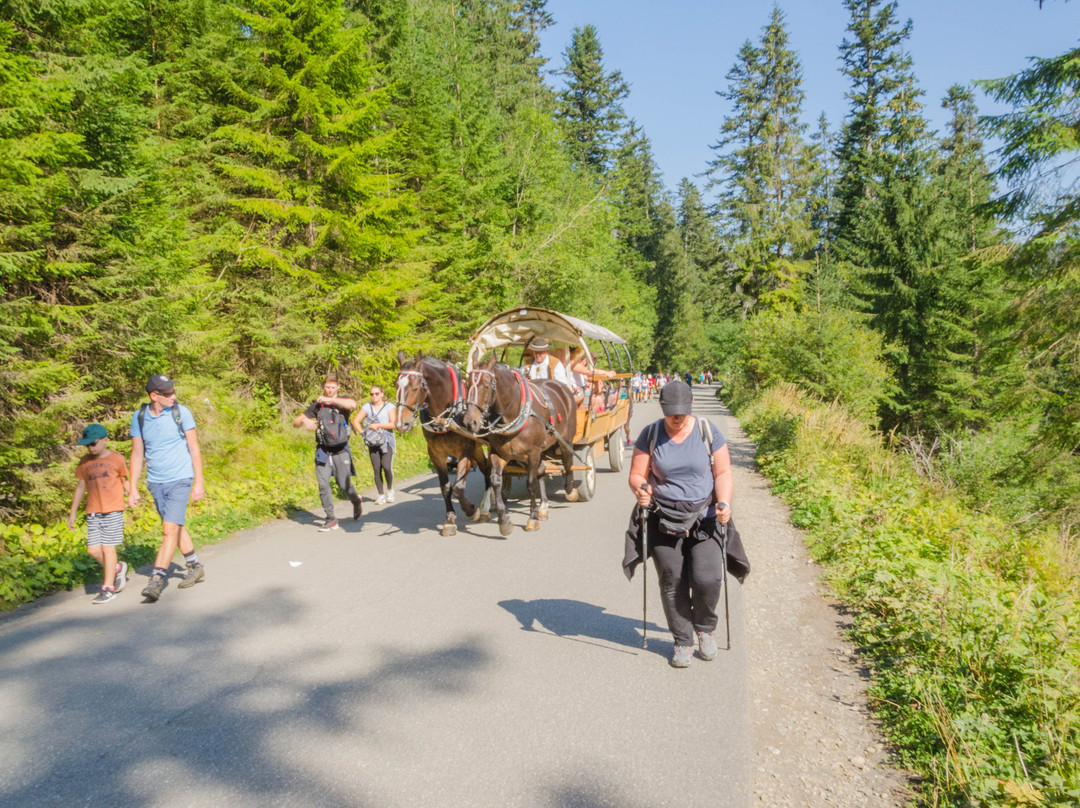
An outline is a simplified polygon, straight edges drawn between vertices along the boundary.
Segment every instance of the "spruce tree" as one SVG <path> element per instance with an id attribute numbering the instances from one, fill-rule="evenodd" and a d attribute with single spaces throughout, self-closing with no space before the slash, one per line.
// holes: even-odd
<path id="1" fill-rule="evenodd" d="M 807 260 L 814 241 L 810 218 L 810 189 L 813 176 L 812 152 L 801 137 L 806 127 L 799 120 L 803 98 L 801 69 L 797 56 L 790 50 L 782 13 L 775 7 L 758 46 L 748 41 L 740 49 L 737 62 L 728 74 L 729 88 L 719 94 L 731 103 L 731 112 L 725 119 L 719 140 L 712 148 L 719 153 L 706 172 L 708 187 L 720 189 L 717 210 L 739 272 L 739 286 L 749 305 L 778 305 L 798 299 L 800 278 L 808 266 Z"/>
<path id="2" fill-rule="evenodd" d="M 603 60 L 603 53 L 597 31 L 591 24 L 573 30 L 571 42 L 564 53 L 565 65 L 562 72 L 566 79 L 566 87 L 558 96 L 558 116 L 564 127 L 568 144 L 575 161 L 601 175 L 611 164 L 615 145 L 626 115 L 620 103 L 630 92 L 619 71 L 607 72 Z"/>
<path id="3" fill-rule="evenodd" d="M 408 210 L 409 199 L 382 160 L 394 150 L 394 135 L 384 127 L 387 90 L 373 86 L 373 67 L 365 47 L 367 32 L 359 20 L 346 14 L 339 0 L 278 1 L 235 8 L 237 26 L 249 33 L 230 77 L 236 99 L 212 137 L 217 169 L 224 176 L 227 195 L 212 242 L 214 267 L 225 283 L 225 292 L 215 301 L 219 314 L 230 319 L 235 347 L 247 372 L 278 387 L 298 389 L 314 367 L 332 362 L 334 357 L 363 352 L 363 346 L 386 345 L 409 327 L 393 310 L 409 276 L 387 270 L 408 245 L 396 227 Z"/>
<path id="4" fill-rule="evenodd" d="M 1028 394 L 1040 403 L 1043 413 L 1041 437 L 1046 444 L 1075 455 L 1080 445 L 1080 345 L 1074 336 L 1080 332 L 1080 309 L 1075 305 L 1080 296 L 1080 198 L 1065 180 L 1080 148 L 1080 118 L 1076 113 L 1075 100 L 1080 92 L 1080 47 L 1054 57 L 1033 59 L 1029 68 L 1009 77 L 979 83 L 996 101 L 1011 105 L 1012 111 L 987 118 L 990 131 L 1003 142 L 999 175 L 1013 186 L 1001 201 L 1006 212 L 1024 218 L 1032 235 L 1016 252 L 1009 265 L 1019 293 L 1015 311 L 1017 330 L 1028 355 L 1034 385 Z"/>

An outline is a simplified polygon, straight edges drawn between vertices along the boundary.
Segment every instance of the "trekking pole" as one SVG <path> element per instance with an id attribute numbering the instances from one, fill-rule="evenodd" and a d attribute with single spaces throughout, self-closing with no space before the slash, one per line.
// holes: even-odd
<path id="1" fill-rule="evenodd" d="M 641 512 L 642 556 L 643 586 L 643 622 L 642 645 L 643 650 L 647 648 L 647 572 L 648 550 L 648 513 L 646 508 L 641 507 Z M 642 485 L 641 490 L 648 491 L 649 487 L 648 482 Z"/>
<path id="2" fill-rule="evenodd" d="M 721 533 L 722 535 L 721 547 L 722 551 L 722 578 L 724 594 L 725 612 L 726 640 L 726 650 L 731 650 L 729 603 L 728 592 L 729 586 L 727 564 L 727 555 L 728 523 L 722 525 Z"/>

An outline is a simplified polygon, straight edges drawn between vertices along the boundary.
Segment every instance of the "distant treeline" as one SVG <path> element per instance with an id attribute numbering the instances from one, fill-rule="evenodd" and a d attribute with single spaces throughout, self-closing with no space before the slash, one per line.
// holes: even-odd
<path id="1" fill-rule="evenodd" d="M 1067 100 L 1077 89 L 1070 53 L 987 87 L 1016 114 L 981 123 L 969 88 L 955 86 L 942 101 L 952 115 L 945 133 L 930 132 L 895 3 L 846 0 L 851 22 L 839 50 L 852 104 L 838 127 L 805 125 L 800 67 L 779 8 L 716 82 L 729 107 L 701 188 L 688 179 L 665 191 L 646 134 L 621 109 L 629 90 L 620 73 L 604 64 L 600 34 L 590 25 L 575 30 L 559 65 L 544 65 L 538 34 L 552 22 L 543 0 L 159 0 L 58 0 L 45 4 L 0 0 L 0 419 L 0 519 L 41 521 L 57 515 L 57 483 L 68 480 L 70 439 L 87 420 L 123 420 L 151 371 L 168 372 L 187 386 L 292 406 L 329 367 L 357 378 L 392 379 L 396 350 L 460 351 L 471 330 L 490 314 L 517 304 L 546 305 L 610 327 L 628 339 L 638 366 L 668 370 L 721 365 L 735 386 L 752 390 L 782 380 L 852 407 L 910 449 L 929 473 L 948 479 L 973 505 L 1072 528 L 1080 487 L 1076 453 L 1080 434 L 1075 198 L 1030 194 L 999 198 L 980 140 L 990 125 L 1007 145 L 1002 174 L 1012 181 L 1034 173 L 1078 143 Z"/>

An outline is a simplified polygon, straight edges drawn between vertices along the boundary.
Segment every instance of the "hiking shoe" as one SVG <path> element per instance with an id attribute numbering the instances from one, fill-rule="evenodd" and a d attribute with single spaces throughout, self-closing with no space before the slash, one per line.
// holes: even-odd
<path id="1" fill-rule="evenodd" d="M 115 592 L 118 593 L 122 591 L 126 585 L 127 581 L 128 564 L 125 562 L 119 562 L 120 569 L 115 573 L 114 584 Z"/>
<path id="2" fill-rule="evenodd" d="M 389 503 L 393 503 L 395 500 L 395 492 L 391 489 L 387 491 L 386 500 Z"/>
<path id="3" fill-rule="evenodd" d="M 379 494 L 376 500 L 376 505 L 382 505 L 386 504 L 387 500 L 386 496 L 383 494 Z"/>
<path id="4" fill-rule="evenodd" d="M 155 602 L 159 599 L 167 584 L 165 576 L 159 575 L 153 575 L 147 585 L 141 593 L 144 598 L 151 602 Z"/>
<path id="5" fill-rule="evenodd" d="M 114 590 L 108 589 L 103 587 L 98 594 L 92 601 L 93 605 L 103 604 L 111 601 L 115 599 L 116 595 Z"/>
<path id="6" fill-rule="evenodd" d="M 685 668 L 690 666 L 693 651 L 693 647 L 680 645 L 676 644 L 670 662 L 671 666 L 677 668 Z"/>
<path id="7" fill-rule="evenodd" d="M 362 499 L 357 499 L 353 504 L 353 517 L 354 521 L 358 521 L 361 519 L 363 510 L 362 505 Z"/>
<path id="8" fill-rule="evenodd" d="M 713 660 L 717 656 L 718 650 L 716 642 L 712 634 L 708 632 L 698 632 L 698 649 L 700 657 L 704 660 L 709 661 Z"/>
<path id="9" fill-rule="evenodd" d="M 339 526 L 337 518 L 328 518 L 318 529 L 319 532 L 327 532 L 338 529 Z"/>
<path id="10" fill-rule="evenodd" d="M 188 588 L 204 580 L 205 576 L 205 568 L 201 563 L 193 564 L 188 563 L 187 566 L 187 571 L 183 579 L 178 585 L 178 588 Z"/>

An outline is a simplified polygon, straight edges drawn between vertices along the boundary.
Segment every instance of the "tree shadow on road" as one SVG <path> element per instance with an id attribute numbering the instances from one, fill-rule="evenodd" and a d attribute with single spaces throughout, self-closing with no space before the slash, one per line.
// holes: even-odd
<path id="1" fill-rule="evenodd" d="M 587 638 L 637 649 L 641 648 L 641 621 L 608 613 L 602 607 L 580 601 L 565 599 L 540 599 L 529 601 L 514 599 L 501 601 L 498 605 L 515 616 L 521 624 L 523 630 L 547 633 L 567 639 Z M 666 628 L 648 622 L 648 631 L 668 638 L 649 641 L 647 651 L 664 655 L 670 654 L 673 643 Z"/>
<path id="2" fill-rule="evenodd" d="M 334 766 L 354 753 L 358 737 L 372 743 L 386 728 L 382 717 L 388 708 L 411 709 L 469 691 L 473 677 L 491 661 L 479 637 L 422 652 L 380 649 L 376 661 L 359 663 L 339 653 L 338 643 L 314 646 L 288 641 L 316 616 L 287 590 L 272 590 L 210 614 L 178 609 L 113 613 L 105 622 L 99 613 L 48 619 L 42 613 L 4 622 L 0 642 L 0 730 L 0 806 L 103 804 L 145 806 L 198 797 L 211 804 L 234 801 L 262 805 L 309 804 L 345 808 L 372 804 L 362 777 L 340 777 Z"/>

